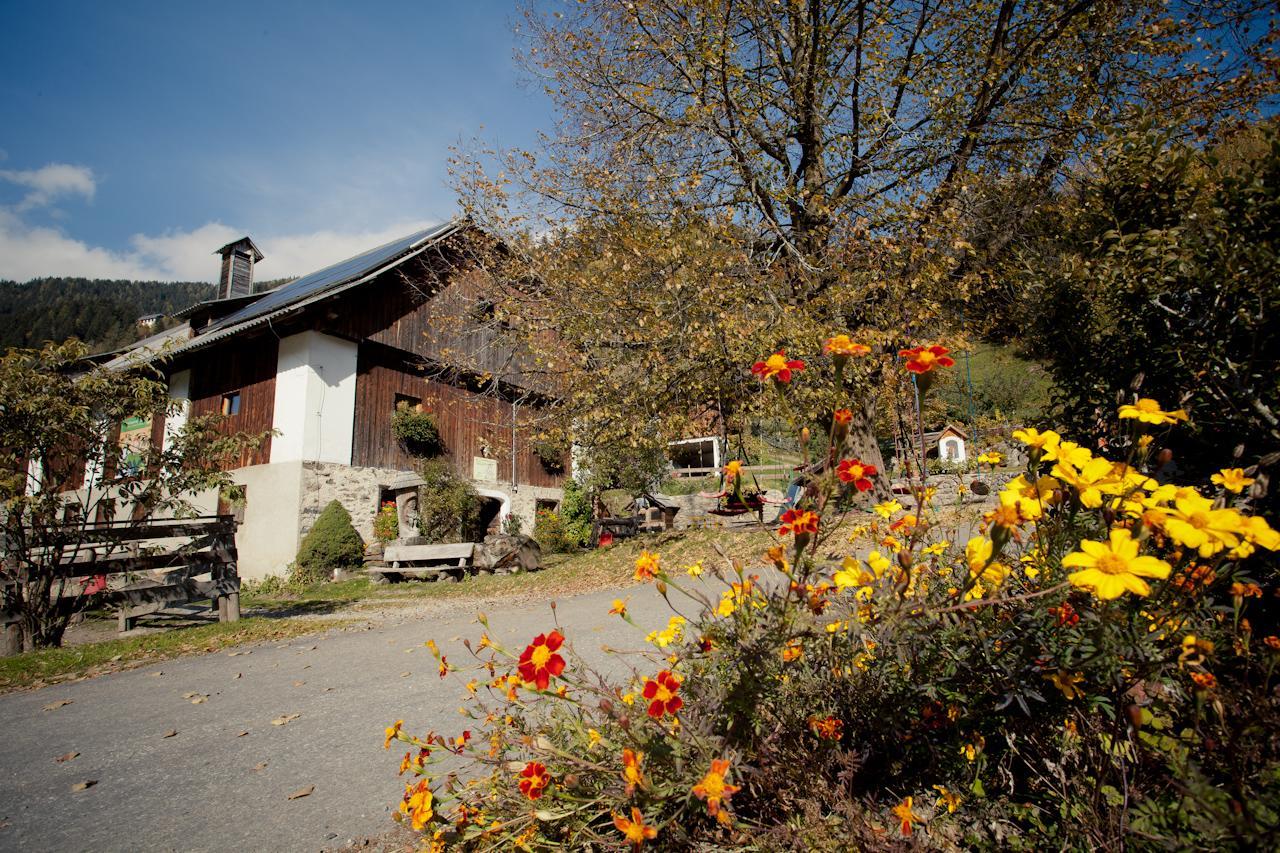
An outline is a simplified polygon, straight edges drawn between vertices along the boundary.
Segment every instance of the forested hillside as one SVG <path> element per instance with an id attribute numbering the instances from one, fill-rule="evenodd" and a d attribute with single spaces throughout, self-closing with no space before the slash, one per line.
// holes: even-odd
<path id="1" fill-rule="evenodd" d="M 202 300 L 212 298 L 215 286 L 208 282 L 169 282 L 47 277 L 22 283 L 0 279 L 0 350 L 12 347 L 40 346 L 47 340 L 59 341 L 75 336 L 98 352 L 117 349 L 174 323 L 169 315 Z M 152 329 L 141 329 L 137 323 L 138 318 L 150 314 L 160 314 L 165 317 Z M 282 280 L 258 283 L 257 291 L 282 283 Z"/>

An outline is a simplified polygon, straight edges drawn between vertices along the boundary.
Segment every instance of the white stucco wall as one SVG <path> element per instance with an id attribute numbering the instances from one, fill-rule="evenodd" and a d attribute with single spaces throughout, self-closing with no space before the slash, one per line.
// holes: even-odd
<path id="1" fill-rule="evenodd" d="M 946 461 L 964 462 L 966 458 L 966 451 L 965 442 L 953 436 L 946 436 L 939 443 L 939 459 Z"/>
<path id="2" fill-rule="evenodd" d="M 352 452 L 358 346 L 354 343 L 309 330 L 280 340 L 275 391 L 273 427 L 280 432 L 271 440 L 271 463 L 314 461 L 350 464 Z"/>
<path id="3" fill-rule="evenodd" d="M 300 542 L 299 521 L 302 494 L 303 466 L 301 461 L 244 467 L 231 472 L 234 480 L 245 487 L 246 502 L 243 520 L 237 531 L 236 537 L 240 578 L 256 580 L 274 574 L 283 575 L 296 556 Z"/>
<path id="4" fill-rule="evenodd" d="M 169 379 L 169 398 L 180 403 L 181 407 L 166 418 L 164 426 L 163 448 L 167 450 L 170 446 L 174 436 L 180 433 L 187 423 L 190 400 L 190 390 L 191 370 L 184 370 L 173 373 Z"/>

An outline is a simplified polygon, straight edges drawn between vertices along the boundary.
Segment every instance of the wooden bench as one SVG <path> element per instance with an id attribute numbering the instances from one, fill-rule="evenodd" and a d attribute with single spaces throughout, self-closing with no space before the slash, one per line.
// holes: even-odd
<path id="1" fill-rule="evenodd" d="M 427 578 L 452 577 L 464 573 L 471 567 L 475 552 L 475 543 L 459 543 L 461 544 L 428 545 L 388 544 L 385 548 L 383 556 L 384 567 L 371 568 L 367 571 L 373 581 L 388 580 L 406 577 Z"/>
<path id="2" fill-rule="evenodd" d="M 138 617 L 161 612 L 205 600 L 221 621 L 238 621 L 240 614 L 239 589 L 235 540 L 236 522 L 232 516 L 212 516 L 199 518 L 94 524 L 68 531 L 59 553 L 48 550 L 34 554 L 34 559 L 55 561 L 59 576 L 68 579 L 62 599 L 69 608 L 87 602 L 89 606 L 113 605 L 118 609 L 119 631 L 132 630 Z M 0 624 L 8 632 L 19 628 L 20 614 L 0 609 Z M 22 583 L 21 574 L 16 572 L 14 583 Z M 99 588 L 87 593 L 81 592 L 91 586 Z"/>

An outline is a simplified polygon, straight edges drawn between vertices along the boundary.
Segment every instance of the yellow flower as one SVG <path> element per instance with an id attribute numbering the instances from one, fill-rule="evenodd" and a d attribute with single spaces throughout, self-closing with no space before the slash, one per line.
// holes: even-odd
<path id="1" fill-rule="evenodd" d="M 971 575 L 980 583 L 984 583 L 994 588 L 999 587 L 1003 582 L 1009 570 L 1001 564 L 993 562 L 994 545 L 991 540 L 978 536 L 970 539 L 966 546 L 966 559 Z"/>
<path id="2" fill-rule="evenodd" d="M 1171 424 L 1188 420 L 1188 414 L 1183 410 L 1177 410 L 1170 412 L 1163 411 L 1158 402 L 1149 398 L 1140 398 L 1135 404 L 1119 406 L 1119 415 L 1120 419 L 1136 419 L 1143 423 L 1158 425 Z"/>
<path id="3" fill-rule="evenodd" d="M 698 577 L 704 572 L 703 561 L 700 560 L 687 566 L 685 570 L 688 575 L 692 577 Z"/>
<path id="4" fill-rule="evenodd" d="M 895 513 L 904 509 L 903 505 L 895 499 L 878 504 L 872 507 L 874 511 L 883 518 L 888 519 Z"/>
<path id="5" fill-rule="evenodd" d="M 691 789 L 695 796 L 706 801 L 709 816 L 718 817 L 725 801 L 741 788 L 730 784 L 726 780 L 730 765 L 728 760 L 716 759 L 712 761 L 710 769 L 700 782 Z"/>
<path id="6" fill-rule="evenodd" d="M 882 555 L 877 551 L 871 551 L 867 558 L 867 564 L 878 579 L 882 577 L 891 565 L 891 561 Z"/>
<path id="7" fill-rule="evenodd" d="M 1114 463 L 1102 457 L 1092 457 L 1082 464 L 1076 464 L 1070 459 L 1060 459 L 1051 471 L 1052 475 L 1076 489 L 1082 506 L 1093 509 L 1102 505 L 1102 495 L 1116 493 L 1122 485 L 1122 474 Z"/>
<path id="8" fill-rule="evenodd" d="M 652 643 L 662 649 L 680 641 L 683 636 L 683 627 L 686 623 L 685 617 L 675 615 L 670 618 L 667 628 L 660 631 L 651 631 L 646 637 L 646 642 Z"/>
<path id="9" fill-rule="evenodd" d="M 589 741 L 588 747 L 591 751 L 599 744 L 602 738 L 601 734 L 596 730 L 590 727 L 587 732 Z"/>
<path id="10" fill-rule="evenodd" d="M 406 791 L 402 802 L 399 807 L 401 812 L 409 817 L 414 830 L 420 830 L 434 818 L 433 803 L 433 796 L 426 779 L 422 779 L 415 785 L 406 782 Z"/>
<path id="11" fill-rule="evenodd" d="M 1060 441 L 1060 435 L 1051 429 L 1041 432 L 1033 428 L 1015 430 L 1012 434 L 1013 438 L 1025 444 L 1033 451 L 1043 451 L 1050 447 L 1056 447 Z"/>
<path id="12" fill-rule="evenodd" d="M 1164 530 L 1173 541 L 1188 548 L 1197 549 L 1200 556 L 1205 559 L 1226 548 L 1233 548 L 1239 544 L 1239 535 L 1247 525 L 1240 514 L 1232 509 L 1215 509 L 1212 501 L 1191 491 L 1181 493 L 1167 513 L 1164 523 Z"/>
<path id="13" fill-rule="evenodd" d="M 799 640 L 793 639 L 787 643 L 781 652 L 781 656 L 783 661 L 788 663 L 793 662 L 803 657 L 803 646 Z"/>
<path id="14" fill-rule="evenodd" d="M 932 787 L 939 792 L 938 805 L 944 805 L 949 813 L 954 813 L 963 802 L 962 797 L 957 794 L 950 792 L 946 787 L 939 785 L 933 785 Z"/>
<path id="15" fill-rule="evenodd" d="M 741 460 L 733 460 L 726 464 L 724 468 L 724 476 L 727 481 L 732 481 L 738 479 L 741 475 L 743 464 Z"/>
<path id="16" fill-rule="evenodd" d="M 962 745 L 960 749 L 960 754 L 964 756 L 967 760 L 971 762 L 975 761 L 978 754 L 980 754 L 985 746 L 985 738 L 980 735 L 976 735 L 972 740 Z"/>
<path id="17" fill-rule="evenodd" d="M 1179 658 L 1179 663 L 1188 663 L 1195 666 L 1203 665 L 1205 658 L 1212 655 L 1215 646 L 1212 641 L 1200 638 L 1189 634 L 1184 637 L 1181 644 L 1181 652 Z"/>
<path id="18" fill-rule="evenodd" d="M 622 599 L 614 599 L 612 602 L 612 606 L 609 612 L 610 615 L 618 615 L 622 617 L 625 617 L 627 613 L 627 608 L 626 601 Z"/>
<path id="19" fill-rule="evenodd" d="M 398 720 L 391 726 L 385 728 L 385 732 L 384 749 L 388 749 L 391 741 L 398 738 L 404 722 L 403 720 Z"/>
<path id="20" fill-rule="evenodd" d="M 1083 681 L 1083 673 L 1070 673 L 1060 670 L 1051 674 L 1047 674 L 1041 677 L 1052 682 L 1063 694 L 1066 699 L 1070 701 L 1085 695 L 1076 685 Z"/>
<path id="21" fill-rule="evenodd" d="M 912 824 L 917 823 L 922 823 L 924 819 L 912 811 L 913 798 L 909 796 L 903 799 L 900 803 L 891 809 L 892 814 L 900 821 L 900 831 L 903 836 L 908 836 L 912 834 Z"/>
<path id="22" fill-rule="evenodd" d="M 1059 481 L 1049 476 L 1041 476 L 1033 483 L 1024 476 L 1020 475 L 1007 483 L 998 496 L 1001 506 L 1015 506 L 1021 517 L 1029 521 L 1042 518 L 1046 508 L 1054 502 L 1054 492 L 1061 487 Z"/>
<path id="23" fill-rule="evenodd" d="M 875 575 L 863 569 L 861 562 L 852 557 L 847 557 L 843 560 L 841 569 L 834 574 L 833 580 L 837 589 L 842 590 L 854 587 L 861 587 L 873 583 L 876 579 Z"/>
<path id="24" fill-rule="evenodd" d="M 924 555 L 939 556 L 945 553 L 948 547 L 948 543 L 944 541 L 940 541 L 929 545 L 924 548 L 922 552 Z"/>
<path id="25" fill-rule="evenodd" d="M 1150 587 L 1143 578 L 1167 579 L 1172 567 L 1166 562 L 1150 556 L 1138 556 L 1139 544 L 1127 529 L 1118 528 L 1111 530 L 1108 543 L 1085 540 L 1080 543 L 1081 550 L 1066 555 L 1061 562 L 1064 567 L 1081 569 L 1068 575 L 1068 581 L 1074 586 L 1091 590 L 1101 599 L 1115 599 L 1127 591 L 1142 596 L 1150 594 Z"/>
<path id="26" fill-rule="evenodd" d="M 642 551 L 642 554 L 635 560 L 635 566 L 634 579 L 638 581 L 645 581 L 653 579 L 661 571 L 660 566 L 660 558 L 658 554 Z"/>
<path id="27" fill-rule="evenodd" d="M 1239 493 L 1254 483 L 1256 479 L 1245 476 L 1243 468 L 1232 468 L 1221 470 L 1211 476 L 1211 481 L 1216 484 L 1233 493 Z"/>

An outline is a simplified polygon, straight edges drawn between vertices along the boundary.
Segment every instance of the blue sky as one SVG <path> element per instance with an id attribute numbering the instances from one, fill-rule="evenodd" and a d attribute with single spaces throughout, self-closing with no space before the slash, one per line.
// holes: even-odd
<path id="1" fill-rule="evenodd" d="M 298 275 L 456 212 L 446 181 L 449 146 L 478 137 L 501 146 L 528 146 L 552 121 L 551 105 L 538 87 L 525 82 L 513 59 L 514 4 L 497 0 L 393 2 L 77 2 L 0 0 L 0 277 L 21 280 L 39 275 L 212 279 L 218 268 L 212 252 L 227 240 L 248 232 L 266 255 L 259 277 Z"/>

